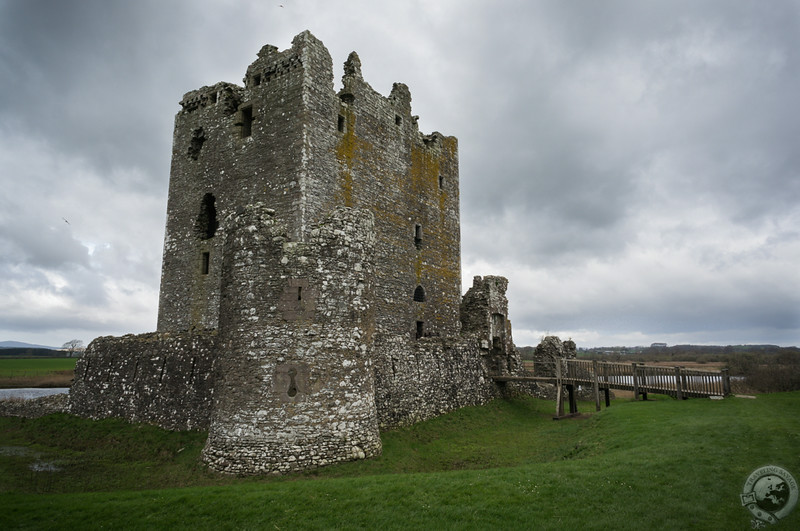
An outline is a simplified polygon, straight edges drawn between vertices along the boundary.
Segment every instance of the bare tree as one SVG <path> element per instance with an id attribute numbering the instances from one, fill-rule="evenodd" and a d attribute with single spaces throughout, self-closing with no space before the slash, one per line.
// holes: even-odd
<path id="1" fill-rule="evenodd" d="M 63 344 L 62 349 L 68 351 L 68 357 L 72 357 L 76 355 L 80 355 L 84 350 L 83 341 L 78 339 L 73 339 Z"/>

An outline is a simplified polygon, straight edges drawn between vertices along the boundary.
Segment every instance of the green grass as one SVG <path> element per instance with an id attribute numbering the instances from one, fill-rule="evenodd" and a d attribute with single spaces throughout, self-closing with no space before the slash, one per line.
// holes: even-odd
<path id="1" fill-rule="evenodd" d="M 0 418 L 0 528 L 263 529 L 607 529 L 750 529 L 750 515 L 738 501 L 745 479 L 753 470 L 768 463 L 785 467 L 800 479 L 800 393 L 783 393 L 748 399 L 631 402 L 615 401 L 612 407 L 588 418 L 552 421 L 553 402 L 528 399 L 497 401 L 480 408 L 466 408 L 419 425 L 382 434 L 384 453 L 380 458 L 334 466 L 291 477 L 235 479 L 214 475 L 196 463 L 205 437 L 203 433 L 173 433 L 114 420 L 91 422 L 60 414 L 36 420 Z M 774 528 L 800 528 L 800 507 Z M 32 472 L 30 463 L 52 462 L 63 469 L 57 472 Z"/>
<path id="2" fill-rule="evenodd" d="M 77 358 L 0 358 L 0 378 L 30 377 L 41 376 L 61 371 L 69 371 L 74 370 Z"/>

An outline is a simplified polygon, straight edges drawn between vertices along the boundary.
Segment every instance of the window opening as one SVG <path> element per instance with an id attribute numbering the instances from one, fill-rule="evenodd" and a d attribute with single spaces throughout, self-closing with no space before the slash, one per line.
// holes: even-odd
<path id="1" fill-rule="evenodd" d="M 302 300 L 302 286 L 298 286 L 297 293 L 297 300 L 300 301 Z"/>
<path id="2" fill-rule="evenodd" d="M 215 204 L 215 196 L 210 193 L 206 193 L 202 199 L 200 211 L 195 226 L 196 232 L 200 239 L 205 240 L 212 238 L 214 236 L 218 226 L 217 214 Z"/>
<path id="3" fill-rule="evenodd" d="M 194 160 L 198 159 L 200 152 L 205 141 L 204 129 L 200 127 L 193 130 L 192 136 L 188 150 L 187 148 L 187 153 L 190 158 Z"/>
<path id="4" fill-rule="evenodd" d="M 395 123 L 398 127 L 399 126 L 402 124 L 402 120 L 401 116 L 397 115 L 395 117 Z"/>
<path id="5" fill-rule="evenodd" d="M 414 292 L 413 296 L 413 300 L 416 302 L 425 302 L 426 298 L 425 292 L 423 287 L 418 285 Z"/>
<path id="6" fill-rule="evenodd" d="M 252 106 L 247 106 L 249 107 L 244 107 L 241 111 L 241 137 L 244 138 L 251 136 L 252 132 L 253 112 Z"/>
<path id="7" fill-rule="evenodd" d="M 345 120 L 344 116 L 340 115 L 339 114 L 338 119 L 337 128 L 339 132 L 344 132 L 345 130 Z"/>
<path id="8" fill-rule="evenodd" d="M 296 383 L 295 378 L 297 374 L 297 370 L 294 368 L 290 368 L 288 372 L 288 376 L 290 377 L 290 384 L 287 393 L 288 396 L 293 398 L 297 395 L 298 391 Z"/>
<path id="9" fill-rule="evenodd" d="M 415 235 L 414 242 L 417 249 L 420 249 L 422 246 L 423 237 L 422 236 L 422 229 L 421 225 L 417 224 L 416 226 L 415 224 Z"/>
<path id="10" fill-rule="evenodd" d="M 424 322 L 422 321 L 416 321 L 416 339 L 420 339 L 423 335 L 424 331 Z"/>
<path id="11" fill-rule="evenodd" d="M 210 252 L 203 252 L 201 256 L 201 275 L 205 275 L 209 274 L 210 264 Z"/>
<path id="12" fill-rule="evenodd" d="M 439 174 L 438 180 L 439 184 L 439 188 L 442 189 L 444 186 L 444 177 L 440 175 Z"/>
<path id="13" fill-rule="evenodd" d="M 261 75 L 259 74 L 255 74 L 253 77 L 253 82 L 255 86 L 259 86 L 261 83 Z"/>

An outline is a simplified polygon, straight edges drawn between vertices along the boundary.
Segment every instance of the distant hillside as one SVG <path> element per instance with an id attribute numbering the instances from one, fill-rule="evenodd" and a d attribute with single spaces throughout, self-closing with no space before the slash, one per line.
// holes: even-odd
<path id="1" fill-rule="evenodd" d="M 14 341 L 5 341 L 0 343 L 0 358 L 19 357 L 66 357 L 66 352 L 61 351 L 54 347 L 31 344 Z"/>
<path id="2" fill-rule="evenodd" d="M 57 350 L 61 347 L 54 347 L 41 345 L 31 344 L 15 341 L 2 341 L 0 344 L 0 348 L 13 348 L 42 349 Z"/>

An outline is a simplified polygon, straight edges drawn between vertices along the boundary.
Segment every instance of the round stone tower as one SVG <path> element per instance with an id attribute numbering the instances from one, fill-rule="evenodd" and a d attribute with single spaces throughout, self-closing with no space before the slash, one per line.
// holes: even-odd
<path id="1" fill-rule="evenodd" d="M 374 232 L 371 212 L 352 209 L 336 209 L 328 219 L 310 229 L 304 242 L 292 242 L 275 220 L 273 211 L 259 204 L 227 217 L 219 333 L 218 377 L 208 441 L 203 453 L 204 460 L 215 470 L 240 474 L 279 473 L 378 455 L 381 449 L 375 402 L 375 391 L 370 357 L 374 319 L 371 309 Z"/>

